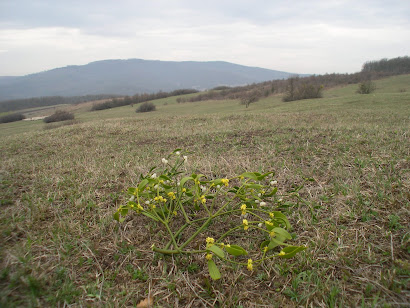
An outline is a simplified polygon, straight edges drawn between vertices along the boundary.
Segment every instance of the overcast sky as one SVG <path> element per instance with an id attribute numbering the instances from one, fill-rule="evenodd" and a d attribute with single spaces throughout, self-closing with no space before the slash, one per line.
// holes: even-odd
<path id="1" fill-rule="evenodd" d="M 261 0 L 144 0 L 0 0 L 0 76 L 11 75 L 23 75 L 69 65 L 82 65 L 96 60 L 137 58 L 144 59 L 182 61 L 186 60 L 201 61 L 221 60 L 249 66 L 255 66 L 295 73 L 348 73 L 360 71 L 364 61 L 410 55 L 410 0 L 400 0 L 309 1 Z"/>

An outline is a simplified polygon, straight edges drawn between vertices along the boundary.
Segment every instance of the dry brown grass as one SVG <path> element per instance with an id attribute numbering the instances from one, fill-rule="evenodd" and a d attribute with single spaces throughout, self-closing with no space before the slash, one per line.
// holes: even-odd
<path id="1" fill-rule="evenodd" d="M 159 307 L 333 307 L 396 307 L 408 305 L 409 249 L 409 209 L 410 173 L 408 129 L 406 125 L 409 114 L 405 103 L 396 103 L 390 113 L 354 106 L 312 111 L 298 110 L 279 113 L 228 113 L 213 115 L 161 116 L 144 119 L 126 118 L 75 124 L 46 131 L 3 137 L 0 149 L 2 161 L 1 178 L 0 254 L 1 258 L 1 304 L 5 306 L 134 306 L 151 294 Z M 194 152 L 188 159 L 187 171 L 197 171 L 212 176 L 230 176 L 245 171 L 274 170 L 282 194 L 303 183 L 302 200 L 294 199 L 282 209 L 290 217 L 296 244 L 306 244 L 309 249 L 287 262 L 275 259 L 251 273 L 242 268 L 222 269 L 222 280 L 211 281 L 202 257 L 162 257 L 149 249 L 162 235 L 161 229 L 146 218 L 134 215 L 121 224 L 112 220 L 112 214 L 126 198 L 121 192 L 137 182 L 139 174 L 147 172 L 150 167 L 175 148 L 182 148 Z M 219 232 L 216 225 L 211 232 Z"/>

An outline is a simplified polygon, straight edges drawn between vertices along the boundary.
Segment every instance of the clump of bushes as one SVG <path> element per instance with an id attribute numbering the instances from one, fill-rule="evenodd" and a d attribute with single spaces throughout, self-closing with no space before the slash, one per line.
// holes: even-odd
<path id="1" fill-rule="evenodd" d="M 373 93 L 376 88 L 375 84 L 371 81 L 366 81 L 359 84 L 359 89 L 358 87 L 357 93 L 362 94 L 368 94 Z"/>
<path id="2" fill-rule="evenodd" d="M 144 102 L 146 103 L 142 103 L 136 110 L 137 113 L 146 112 L 156 111 L 156 107 L 153 103 L 149 102 Z"/>
<path id="3" fill-rule="evenodd" d="M 293 77 L 289 78 L 287 91 L 283 98 L 283 101 L 286 102 L 305 99 L 321 98 L 322 96 L 323 85 L 319 85 L 311 83 L 301 82 L 299 77 Z"/>
<path id="4" fill-rule="evenodd" d="M 44 122 L 47 123 L 57 122 L 69 120 L 73 120 L 75 115 L 67 111 L 57 110 L 55 113 L 43 119 Z"/>
<path id="5" fill-rule="evenodd" d="M 141 94 L 137 94 L 133 96 L 126 96 L 122 98 L 115 98 L 102 103 L 94 104 L 91 109 L 91 111 L 95 111 L 119 107 L 136 104 L 149 101 L 181 95 L 196 93 L 198 92 L 198 90 L 192 89 L 179 89 L 171 92 L 167 92 L 159 91 L 160 92 L 150 94 L 146 93 Z"/>
<path id="6" fill-rule="evenodd" d="M 20 113 L 12 113 L 14 114 L 10 114 L 0 117 L 0 123 L 6 123 L 18 121 L 25 119 L 25 118 L 24 114 Z"/>
<path id="7" fill-rule="evenodd" d="M 251 104 L 258 101 L 261 96 L 261 94 L 257 91 L 252 91 L 248 93 L 245 93 L 243 97 L 241 98 L 240 102 L 241 104 L 246 106 L 246 108 L 248 108 L 250 104 Z"/>

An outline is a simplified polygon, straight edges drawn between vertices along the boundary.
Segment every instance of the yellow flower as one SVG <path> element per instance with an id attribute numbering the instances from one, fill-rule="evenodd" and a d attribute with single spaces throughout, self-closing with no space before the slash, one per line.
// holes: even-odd
<path id="1" fill-rule="evenodd" d="M 244 230 L 246 230 L 244 231 L 248 230 L 249 226 L 248 225 L 248 221 L 245 219 L 243 219 Z"/>
<path id="2" fill-rule="evenodd" d="M 281 256 L 286 255 L 286 254 L 282 249 L 279 254 L 279 256 Z"/>
<path id="3" fill-rule="evenodd" d="M 221 179 L 221 183 L 225 185 L 226 186 L 228 186 L 229 180 L 230 179 L 225 178 L 223 179 Z"/>
<path id="4" fill-rule="evenodd" d="M 143 210 L 143 208 L 138 202 L 137 207 L 138 210 Z"/>
<path id="5" fill-rule="evenodd" d="M 253 270 L 253 263 L 252 259 L 248 259 L 247 268 L 250 272 L 251 271 Z"/>
<path id="6" fill-rule="evenodd" d="M 184 189 L 183 187 L 182 192 L 186 192 L 187 191 L 185 187 Z"/>
<path id="7" fill-rule="evenodd" d="M 206 239 L 206 243 L 209 244 L 214 244 L 214 240 L 215 242 L 214 238 L 210 237 L 207 237 Z"/>
<path id="8" fill-rule="evenodd" d="M 173 192 L 169 192 L 167 195 L 172 199 L 174 199 L 172 200 L 176 199 L 175 193 Z"/>
<path id="9" fill-rule="evenodd" d="M 206 257 L 207 260 L 211 260 L 213 255 L 211 254 L 207 254 Z"/>
<path id="10" fill-rule="evenodd" d="M 244 215 L 246 214 L 246 204 L 243 204 L 241 205 L 242 215 Z"/>
<path id="11" fill-rule="evenodd" d="M 174 217 L 175 216 L 177 216 L 177 211 L 175 209 L 173 212 Z"/>
<path id="12" fill-rule="evenodd" d="M 265 254 L 268 250 L 268 246 L 265 246 L 264 249 Z"/>
<path id="13" fill-rule="evenodd" d="M 204 204 L 206 203 L 206 199 L 204 195 L 203 194 L 200 198 L 200 199 L 203 205 Z"/>
<path id="14" fill-rule="evenodd" d="M 271 238 L 275 237 L 276 233 L 273 231 L 270 232 L 270 237 L 273 237 Z"/>
<path id="15" fill-rule="evenodd" d="M 274 213 L 272 212 L 270 212 L 269 215 L 271 218 L 274 218 Z"/>
<path id="16" fill-rule="evenodd" d="M 266 225 L 273 226 L 273 223 L 269 221 L 265 221 L 265 223 Z"/>
<path id="17" fill-rule="evenodd" d="M 232 246 L 229 244 L 224 245 L 229 248 Z"/>

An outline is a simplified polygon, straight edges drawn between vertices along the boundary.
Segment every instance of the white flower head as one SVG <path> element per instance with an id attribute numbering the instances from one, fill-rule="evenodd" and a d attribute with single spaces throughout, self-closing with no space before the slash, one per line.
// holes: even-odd
<path id="1" fill-rule="evenodd" d="M 277 202 L 282 202 L 284 200 L 281 198 L 277 200 L 279 201 Z"/>
<path id="2" fill-rule="evenodd" d="M 168 164 L 168 160 L 164 158 L 162 158 L 162 163 L 164 164 Z"/>
<path id="3" fill-rule="evenodd" d="M 277 181 L 275 180 L 273 181 L 272 182 L 271 180 L 270 185 L 273 186 L 277 185 Z"/>
<path id="4" fill-rule="evenodd" d="M 187 156 L 183 156 L 184 161 L 186 162 L 188 158 Z"/>
<path id="5" fill-rule="evenodd" d="M 261 197 L 261 193 L 258 193 L 258 197 Z"/>
<path id="6" fill-rule="evenodd" d="M 133 195 L 132 195 L 129 200 L 130 201 L 134 201 L 135 200 L 135 196 Z"/>
<path id="7" fill-rule="evenodd" d="M 151 201 L 147 200 L 146 199 L 145 204 L 149 205 L 147 204 L 150 204 L 150 202 Z"/>
<path id="8" fill-rule="evenodd" d="M 201 185 L 200 187 L 202 191 L 203 192 L 204 192 L 208 189 L 206 187 Z"/>
<path id="9" fill-rule="evenodd" d="M 156 173 L 153 173 L 151 176 L 152 179 L 155 179 L 157 177 Z"/>
<path id="10" fill-rule="evenodd" d="M 158 189 L 159 187 L 159 185 L 157 183 L 154 187 L 154 189 Z"/>
<path id="11" fill-rule="evenodd" d="M 266 206 L 266 202 L 260 202 L 260 206 Z"/>
<path id="12" fill-rule="evenodd" d="M 180 186 L 180 182 L 177 182 L 177 186 Z"/>
<path id="13" fill-rule="evenodd" d="M 255 202 L 255 203 L 259 203 L 260 201 L 256 199 Z"/>
<path id="14" fill-rule="evenodd" d="M 221 186 L 219 185 L 215 186 L 218 188 L 216 189 L 220 189 Z"/>
<path id="15" fill-rule="evenodd" d="M 180 152 L 178 151 L 174 153 L 178 156 L 180 155 Z"/>
<path id="16" fill-rule="evenodd" d="M 262 223 L 260 223 L 259 222 L 258 227 L 262 227 Z"/>

